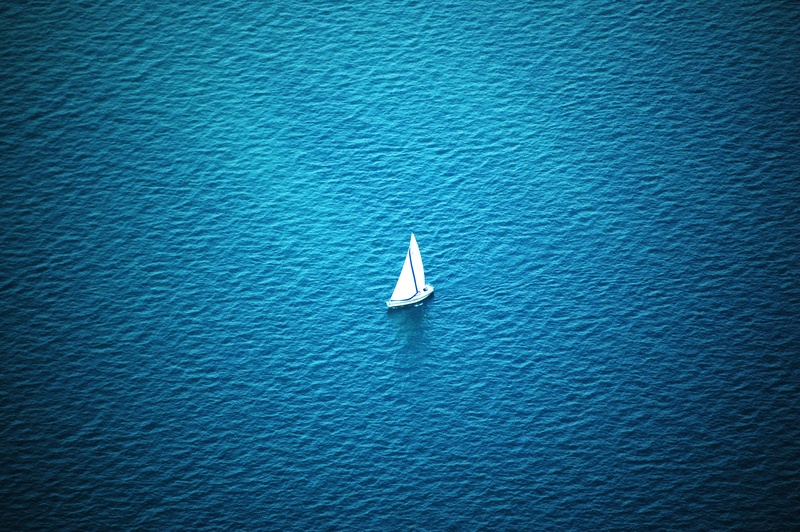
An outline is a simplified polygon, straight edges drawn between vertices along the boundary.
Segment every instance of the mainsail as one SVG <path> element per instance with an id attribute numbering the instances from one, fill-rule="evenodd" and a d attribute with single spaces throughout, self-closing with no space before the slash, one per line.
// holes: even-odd
<path id="1" fill-rule="evenodd" d="M 414 234 L 412 233 L 408 250 L 403 267 L 394 290 L 391 297 L 391 301 L 400 301 L 413 298 L 425 285 L 425 277 L 423 264 L 417 243 Z"/>

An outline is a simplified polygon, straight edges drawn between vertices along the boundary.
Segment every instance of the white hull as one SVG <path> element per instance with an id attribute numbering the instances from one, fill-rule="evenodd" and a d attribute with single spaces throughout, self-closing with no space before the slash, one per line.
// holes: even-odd
<path id="1" fill-rule="evenodd" d="M 434 293 L 434 288 L 432 285 L 426 284 L 422 290 L 412 297 L 408 299 L 402 300 L 392 300 L 386 301 L 387 306 L 391 308 L 406 306 L 415 304 L 422 301 Z"/>

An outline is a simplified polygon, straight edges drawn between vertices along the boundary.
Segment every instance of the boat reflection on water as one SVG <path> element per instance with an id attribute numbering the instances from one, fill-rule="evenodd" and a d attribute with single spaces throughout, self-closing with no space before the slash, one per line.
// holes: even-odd
<path id="1" fill-rule="evenodd" d="M 425 351 L 427 343 L 427 336 L 426 331 L 430 318 L 430 314 L 429 304 L 424 304 L 421 302 L 415 305 L 405 307 L 399 311 L 388 312 L 387 315 L 394 327 L 396 337 L 395 344 L 400 346 L 400 353 L 417 355 Z M 428 299 L 431 303 L 436 296 L 432 295 Z"/>

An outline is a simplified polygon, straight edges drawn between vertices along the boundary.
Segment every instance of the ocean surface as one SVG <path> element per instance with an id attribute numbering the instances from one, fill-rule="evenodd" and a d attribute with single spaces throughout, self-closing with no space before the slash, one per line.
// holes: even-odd
<path id="1" fill-rule="evenodd" d="M 516 1 L 104 2 L 4 2 L 0 11 L 0 530 L 212 529 L 311 530 L 798 530 L 800 517 L 800 3 L 794 1 Z M 386 310 L 413 231 L 436 295 L 414 308 Z"/>

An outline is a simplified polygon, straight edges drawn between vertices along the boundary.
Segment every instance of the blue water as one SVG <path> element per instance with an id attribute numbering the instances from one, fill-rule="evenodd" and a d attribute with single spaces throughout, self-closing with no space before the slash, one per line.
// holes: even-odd
<path id="1" fill-rule="evenodd" d="M 192 529 L 344 530 L 798 529 L 800 521 L 800 3 L 760 1 L 376 2 L 9 2 L 0 6 L 0 352 L 0 529 Z M 435 296 L 414 309 L 386 310 L 412 231 L 417 236 Z"/>

